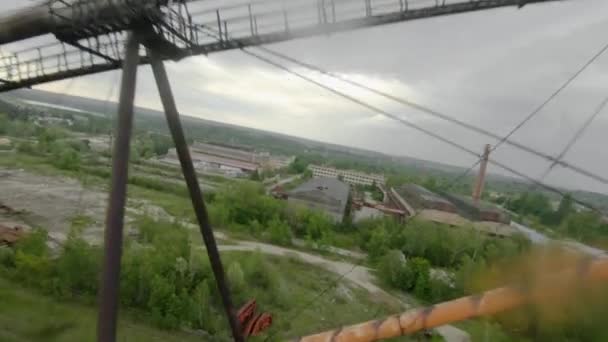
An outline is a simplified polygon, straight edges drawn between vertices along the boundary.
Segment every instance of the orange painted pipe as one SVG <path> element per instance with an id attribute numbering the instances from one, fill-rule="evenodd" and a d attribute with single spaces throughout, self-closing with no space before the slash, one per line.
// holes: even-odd
<path id="1" fill-rule="evenodd" d="M 477 317 L 491 315 L 515 308 L 531 302 L 541 302 L 559 298 L 575 287 L 590 281 L 608 281 L 608 259 L 603 258 L 582 263 L 576 268 L 572 268 L 554 275 L 542 278 L 533 286 L 507 286 L 487 291 L 477 295 L 464 297 L 424 308 L 414 309 L 382 319 L 370 321 L 296 339 L 293 341 L 304 342 L 367 342 L 407 335 L 423 330 Z"/>

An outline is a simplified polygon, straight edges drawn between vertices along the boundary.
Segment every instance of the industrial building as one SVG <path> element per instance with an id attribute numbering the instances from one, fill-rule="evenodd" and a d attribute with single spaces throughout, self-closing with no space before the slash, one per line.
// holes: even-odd
<path id="1" fill-rule="evenodd" d="M 315 177 L 341 178 L 344 182 L 355 185 L 385 185 L 385 178 L 383 175 L 375 174 L 370 174 L 362 172 L 351 170 L 342 170 L 330 167 L 325 166 L 313 165 L 312 164 L 307 167 L 312 173 L 314 178 Z"/>
<path id="2" fill-rule="evenodd" d="M 407 184 L 398 188 L 393 191 L 401 201 L 406 203 L 401 203 L 406 210 L 411 213 L 413 208 L 414 212 L 425 209 L 432 209 L 445 212 L 456 213 L 458 209 L 451 202 L 439 195 L 434 193 L 419 185 L 415 184 Z"/>
<path id="3" fill-rule="evenodd" d="M 198 171 L 221 174 L 232 177 L 245 177 L 250 175 L 258 169 L 258 165 L 254 163 L 244 161 L 205 153 L 191 148 L 191 156 L 194 166 Z M 175 148 L 171 148 L 162 160 L 167 163 L 179 165 L 179 160 Z"/>
<path id="4" fill-rule="evenodd" d="M 484 234 L 497 237 L 507 237 L 516 233 L 515 229 L 509 226 L 510 218 L 506 213 L 497 208 L 483 202 L 475 204 L 472 198 L 458 195 L 444 193 L 440 195 L 432 192 L 418 185 L 412 184 L 407 184 L 396 189 L 392 187 L 388 193 L 388 197 L 392 205 L 405 212 L 407 217 L 415 215 L 419 219 L 447 225 L 454 227 L 470 227 Z"/>
<path id="5" fill-rule="evenodd" d="M 191 156 L 196 169 L 205 172 L 218 173 L 232 177 L 246 177 L 259 170 L 266 169 L 272 170 L 281 167 L 294 157 L 271 156 L 269 152 L 256 152 L 254 148 L 243 146 L 239 146 L 215 143 L 207 143 L 195 142 L 190 148 Z M 179 164 L 176 151 L 173 147 L 162 160 L 168 163 Z"/>
<path id="6" fill-rule="evenodd" d="M 505 211 L 489 203 L 478 200 L 476 204 L 474 199 L 464 196 L 446 193 L 442 194 L 451 201 L 457 208 L 461 215 L 471 220 L 475 221 L 498 222 L 496 223 L 510 224 L 510 215 Z"/>
<path id="7" fill-rule="evenodd" d="M 287 193 L 289 206 L 294 207 L 302 206 L 311 209 L 320 210 L 324 212 L 336 222 L 342 222 L 345 216 L 350 194 L 350 186 L 337 179 L 324 177 L 325 178 L 314 178 Z"/>

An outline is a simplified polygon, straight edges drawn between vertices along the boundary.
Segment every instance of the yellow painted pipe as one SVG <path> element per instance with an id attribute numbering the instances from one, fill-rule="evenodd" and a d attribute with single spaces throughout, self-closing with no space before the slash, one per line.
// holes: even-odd
<path id="1" fill-rule="evenodd" d="M 578 267 L 568 269 L 551 276 L 540 278 L 536 285 L 527 286 L 507 286 L 487 291 L 477 295 L 464 297 L 424 308 L 415 309 L 381 319 L 366 322 L 295 339 L 294 341 L 303 342 L 367 342 L 407 335 L 423 330 L 477 317 L 491 315 L 516 308 L 530 302 L 546 302 L 552 300 L 559 299 L 577 286 L 593 281 L 608 281 L 608 259 L 602 258 L 581 263 Z"/>

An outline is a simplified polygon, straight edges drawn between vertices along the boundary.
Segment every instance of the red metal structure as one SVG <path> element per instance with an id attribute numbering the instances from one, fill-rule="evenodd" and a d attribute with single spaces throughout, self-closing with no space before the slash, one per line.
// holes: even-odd
<path id="1" fill-rule="evenodd" d="M 268 313 L 264 313 L 256 314 L 257 303 L 255 299 L 253 299 L 248 302 L 239 310 L 237 314 L 237 318 L 242 328 L 242 333 L 244 337 L 256 336 L 268 328 L 272 325 L 272 316 Z"/>

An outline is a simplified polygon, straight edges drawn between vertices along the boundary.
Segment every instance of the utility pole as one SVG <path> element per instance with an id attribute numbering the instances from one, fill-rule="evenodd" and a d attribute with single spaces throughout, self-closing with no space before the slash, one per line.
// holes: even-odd
<path id="1" fill-rule="evenodd" d="M 475 205 L 478 206 L 483 190 L 485 182 L 485 178 L 487 167 L 488 160 L 491 149 L 491 145 L 486 144 L 480 164 L 479 172 L 473 189 L 472 198 Z"/>

